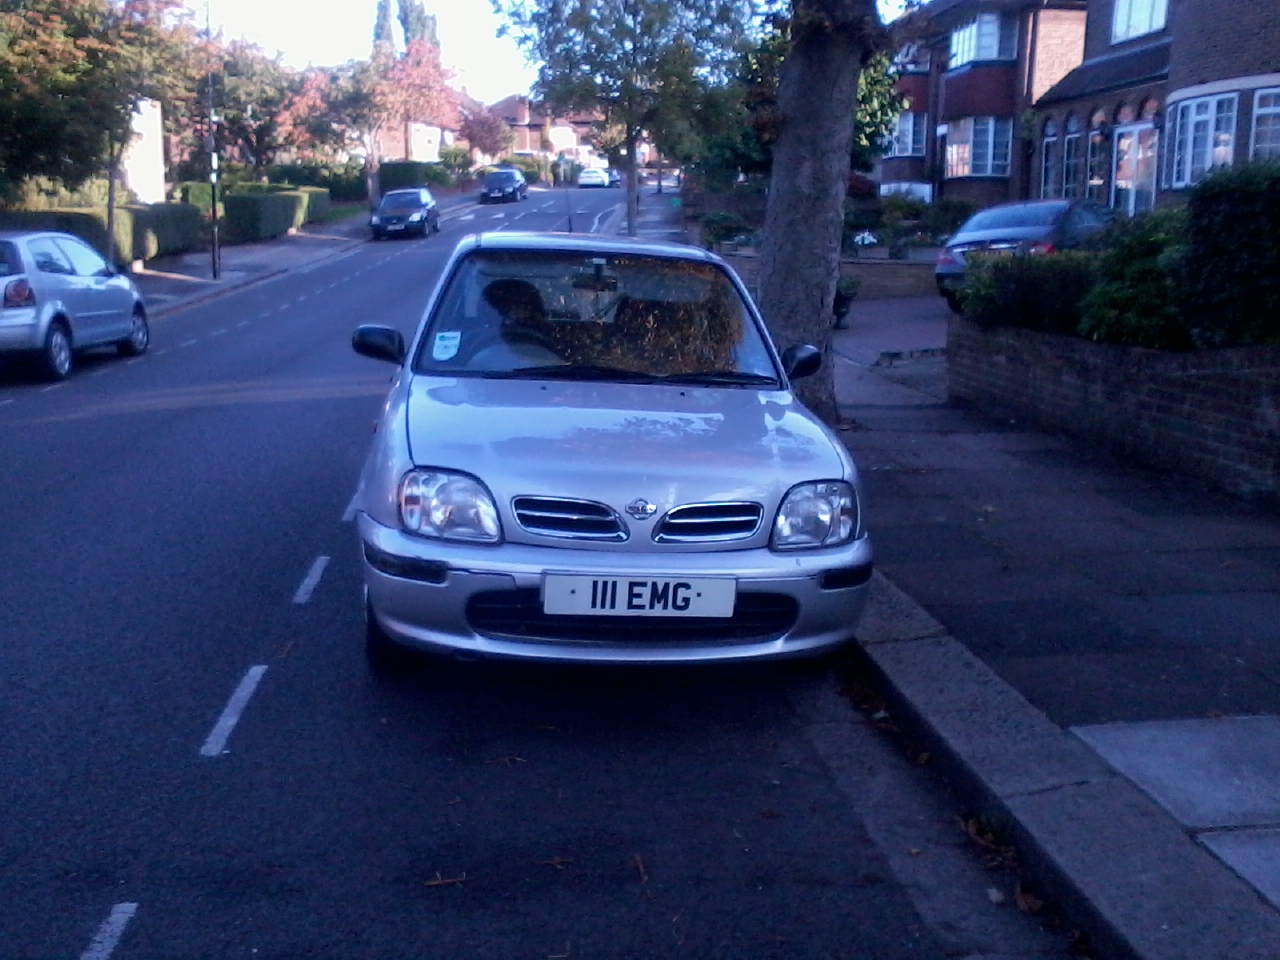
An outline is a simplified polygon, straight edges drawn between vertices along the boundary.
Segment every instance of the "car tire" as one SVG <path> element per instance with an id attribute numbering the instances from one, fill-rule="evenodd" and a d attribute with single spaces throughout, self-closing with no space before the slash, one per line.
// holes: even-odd
<path id="1" fill-rule="evenodd" d="M 432 224 L 432 228 L 431 232 L 437 234 L 441 232 L 441 229 L 439 217 L 437 216 Z"/>
<path id="2" fill-rule="evenodd" d="M 949 290 L 943 290 L 941 294 L 952 312 L 958 315 L 963 313 L 960 297 L 957 292 Z"/>
<path id="3" fill-rule="evenodd" d="M 365 652 L 367 661 L 371 669 L 376 673 L 391 675 L 402 673 L 420 664 L 421 660 L 414 652 L 390 637 L 379 624 L 370 604 L 366 599 L 365 610 Z"/>
<path id="4" fill-rule="evenodd" d="M 52 322 L 46 334 L 45 342 L 40 355 L 40 361 L 42 369 L 47 378 L 54 381 L 60 381 L 69 377 L 73 364 L 73 354 L 71 336 L 65 321 L 59 319 Z"/>
<path id="5" fill-rule="evenodd" d="M 375 242 L 379 241 L 383 239 L 383 235 L 381 231 L 373 231 L 371 235 L 371 240 Z"/>
<path id="6" fill-rule="evenodd" d="M 117 343 L 117 350 L 123 356 L 131 357 L 140 355 L 146 352 L 150 343 L 149 326 L 145 313 L 141 306 L 135 306 L 133 311 L 129 336 Z"/>

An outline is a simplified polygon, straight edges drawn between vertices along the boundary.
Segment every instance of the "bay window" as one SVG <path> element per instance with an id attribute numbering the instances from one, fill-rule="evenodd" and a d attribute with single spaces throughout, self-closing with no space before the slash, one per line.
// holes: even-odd
<path id="1" fill-rule="evenodd" d="M 921 157 L 925 156 L 926 140 L 928 133 L 928 115 L 924 113 L 916 113 L 904 111 L 898 116 L 892 138 L 886 145 L 885 157 L 907 157 L 912 156 Z"/>
<path id="2" fill-rule="evenodd" d="M 1251 157 L 1257 159 L 1280 158 L 1280 88 L 1260 90 L 1255 93 Z"/>
<path id="3" fill-rule="evenodd" d="M 946 177 L 951 178 L 975 176 L 1008 176 L 1011 144 L 1012 117 L 972 117 L 950 122 L 947 128 L 946 161 Z"/>
<path id="4" fill-rule="evenodd" d="M 1187 187 L 1197 182 L 1213 167 L 1232 165 L 1234 157 L 1237 93 L 1183 101 L 1170 105 L 1168 112 L 1167 180 L 1170 187 Z"/>
<path id="5" fill-rule="evenodd" d="M 1016 59 L 1017 23 L 1012 18 L 1004 17 L 997 13 L 982 13 L 951 33 L 949 67 L 954 68 L 973 61 Z"/>

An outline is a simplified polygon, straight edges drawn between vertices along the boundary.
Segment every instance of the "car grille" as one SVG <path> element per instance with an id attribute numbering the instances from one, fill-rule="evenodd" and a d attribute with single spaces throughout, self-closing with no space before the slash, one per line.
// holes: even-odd
<path id="1" fill-rule="evenodd" d="M 527 532 L 538 535 L 571 539 L 617 541 L 625 541 L 628 536 L 627 530 L 616 513 L 608 506 L 597 502 L 562 498 L 518 497 L 513 501 L 513 509 L 517 522 Z"/>
<path id="2" fill-rule="evenodd" d="M 726 642 L 758 642 L 776 639 L 786 634 L 796 623 L 799 605 L 794 598 L 783 594 L 741 593 L 737 596 L 733 616 L 726 618 L 711 618 L 548 615 L 543 613 L 539 591 L 536 587 L 510 590 L 481 592 L 470 597 L 466 610 L 468 625 L 478 634 L 499 638 L 605 644 L 629 644 L 666 645 Z"/>
<path id="3" fill-rule="evenodd" d="M 687 505 L 673 508 L 659 522 L 652 535 L 655 541 L 665 543 L 688 543 L 722 541 L 749 538 L 759 530 L 763 510 L 759 503 L 739 503 L 715 503 Z"/>

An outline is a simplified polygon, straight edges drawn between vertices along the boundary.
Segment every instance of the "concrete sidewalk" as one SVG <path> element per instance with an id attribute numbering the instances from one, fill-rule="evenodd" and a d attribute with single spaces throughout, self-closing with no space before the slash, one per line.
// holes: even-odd
<path id="1" fill-rule="evenodd" d="M 898 724 L 913 728 L 972 801 L 1019 850 L 1025 865 L 1106 957 L 1151 960 L 1280 960 L 1280 517 L 1252 512 L 1240 502 L 1112 460 L 1072 440 L 971 411 L 946 399 L 946 309 L 940 298 L 855 301 L 845 330 L 833 334 L 834 374 L 846 441 L 860 467 L 878 559 L 871 604 L 856 637 L 866 665 L 878 674 Z M 213 286 L 197 261 L 154 272 L 143 292 L 168 297 L 169 310 L 364 243 L 364 220 L 226 252 L 224 278 Z M 640 237 L 679 241 L 684 233 L 678 194 L 641 190 Z M 601 233 L 624 233 L 625 218 L 616 216 L 600 226 Z"/>

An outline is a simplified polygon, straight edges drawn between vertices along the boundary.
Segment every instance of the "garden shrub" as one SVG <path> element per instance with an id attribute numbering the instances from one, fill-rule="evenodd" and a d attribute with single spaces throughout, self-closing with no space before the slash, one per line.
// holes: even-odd
<path id="1" fill-rule="evenodd" d="M 115 210 L 114 237 L 110 258 L 119 265 L 140 259 L 144 260 L 198 248 L 203 236 L 201 215 L 197 208 L 184 204 L 152 204 L 148 205 L 122 205 Z M 60 231 L 77 236 L 105 255 L 108 248 L 106 228 L 106 207 L 0 211 L 0 229 Z"/>
<path id="2" fill-rule="evenodd" d="M 1132 218 L 1120 218 L 1113 222 L 1100 239 L 1101 252 L 1098 257 L 1098 282 L 1081 304 L 1080 336 L 1099 341 L 1172 350 L 1188 349 L 1193 345 L 1177 303 L 1177 292 L 1172 279 L 1172 270 L 1180 258 L 1184 240 L 1185 218 L 1181 210 L 1171 209 L 1141 214 Z"/>
<path id="3" fill-rule="evenodd" d="M 388 161 L 382 163 L 378 170 L 379 190 L 383 194 L 393 190 L 416 187 L 449 186 L 452 182 L 447 170 L 440 164 L 417 161 Z"/>
<path id="4" fill-rule="evenodd" d="M 1190 191 L 1187 206 L 1185 255 L 1176 264 L 1178 291 L 1192 341 L 1200 347 L 1280 343 L 1280 160 L 1239 164 L 1212 172 Z"/>
<path id="5" fill-rule="evenodd" d="M 714 249 L 715 244 L 727 241 L 739 236 L 751 233 L 751 226 L 747 221 L 737 214 L 726 212 L 713 212 L 705 215 L 702 219 L 702 233 L 703 245 L 708 249 Z"/>
<path id="6" fill-rule="evenodd" d="M 927 205 L 921 219 L 922 230 L 937 240 L 942 241 L 954 234 L 960 227 L 975 211 L 975 205 L 967 201 L 943 198 Z"/>
<path id="7" fill-rule="evenodd" d="M 271 182 L 327 188 L 332 202 L 362 202 L 367 200 L 367 182 L 362 164 L 357 162 L 342 164 L 327 165 L 321 164 L 285 164 L 271 165 L 266 169 Z"/>
<path id="8" fill-rule="evenodd" d="M 231 242 L 250 242 L 278 237 L 285 234 L 297 224 L 300 213 L 304 208 L 305 202 L 301 194 L 279 193 L 237 193 L 228 195 L 224 201 L 227 239 Z"/>
<path id="9" fill-rule="evenodd" d="M 529 184 L 540 182 L 542 177 L 540 163 L 535 157 L 513 156 L 505 159 L 504 164 L 520 169 Z"/>
<path id="10" fill-rule="evenodd" d="M 1047 332 L 1075 334 L 1080 321 L 1080 303 L 1095 281 L 1097 268 L 1095 254 L 1079 252 L 1061 252 L 1052 254 L 970 259 L 966 268 L 966 284 L 962 297 L 964 315 L 977 324 L 987 328 L 1004 326 L 1021 327 Z"/>

